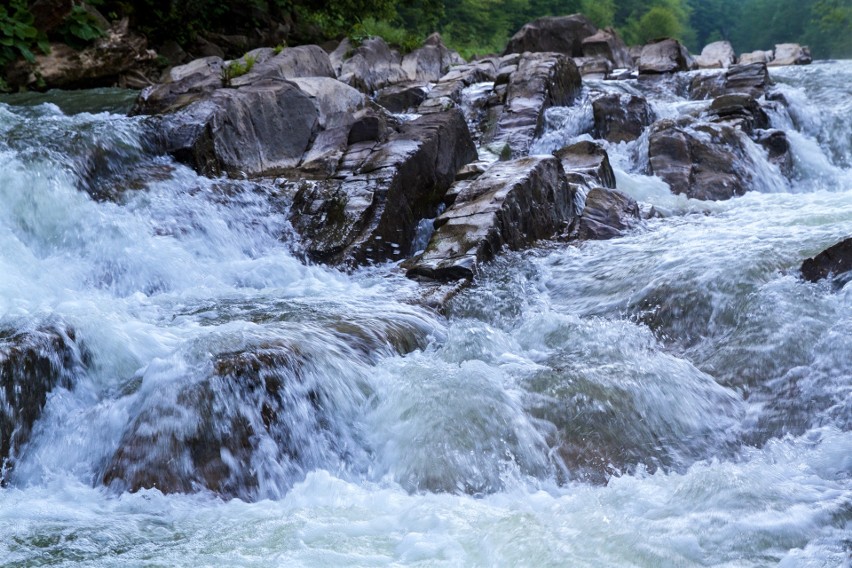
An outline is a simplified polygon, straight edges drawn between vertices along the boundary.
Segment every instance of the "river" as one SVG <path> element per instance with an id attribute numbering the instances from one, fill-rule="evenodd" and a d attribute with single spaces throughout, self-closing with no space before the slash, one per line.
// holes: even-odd
<path id="1" fill-rule="evenodd" d="M 852 60 L 770 71 L 791 110 L 771 114 L 773 126 L 787 131 L 794 158 L 792 179 L 786 179 L 763 156 L 755 190 L 725 202 L 703 202 L 672 195 L 663 181 L 643 174 L 643 140 L 608 146 L 620 189 L 660 214 L 625 236 L 600 242 L 544 243 L 532 250 L 502 255 L 450 304 L 445 318 L 418 304 L 418 288 L 391 263 L 348 273 L 304 262 L 286 217 L 290 196 L 280 183 L 207 179 L 147 148 L 142 119 L 123 115 L 134 93 L 111 90 L 3 97 L 0 108 L 0 328 L 8 331 L 67 326 L 85 354 L 69 388 L 55 388 L 0 493 L 0 566 L 843 566 L 852 563 L 852 284 L 841 281 L 807 284 L 797 274 L 801 261 L 852 234 Z M 210 382 L 211 367 L 218 354 L 284 344 L 299 356 L 276 372 L 293 406 L 254 445 L 231 500 L 201 490 L 173 494 L 103 485 L 107 469 L 129 432 L 147 431 L 139 468 L 158 462 L 157 440 L 185 439 L 205 418 L 176 394 Z M 545 153 L 584 136 L 591 112 L 583 100 L 574 107 L 549 110 L 547 131 L 533 149 Z M 658 116 L 676 116 L 697 105 L 660 88 L 652 102 Z M 245 401 L 214 391 L 213 418 L 250 417 Z M 634 90 L 640 85 L 588 83 L 585 89 Z"/>

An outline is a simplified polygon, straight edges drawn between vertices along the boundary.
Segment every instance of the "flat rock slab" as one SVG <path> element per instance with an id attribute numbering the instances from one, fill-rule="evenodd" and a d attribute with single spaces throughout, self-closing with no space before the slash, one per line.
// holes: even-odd
<path id="1" fill-rule="evenodd" d="M 478 265 L 491 259 L 503 248 L 518 250 L 529 246 L 537 240 L 553 237 L 563 232 L 575 217 L 574 206 L 575 190 L 566 180 L 561 164 L 555 157 L 533 156 L 496 163 L 473 182 L 459 182 L 466 184 L 454 204 L 435 221 L 436 230 L 423 254 L 412 261 L 407 273 L 409 277 L 444 281 L 474 278 Z"/>
<path id="2" fill-rule="evenodd" d="M 710 99 L 725 95 L 738 93 L 748 95 L 757 98 L 764 94 L 771 83 L 765 63 L 743 63 L 732 66 L 725 71 L 700 73 L 693 77 L 689 87 L 689 99 L 694 100 L 701 100 Z"/>
<path id="3" fill-rule="evenodd" d="M 806 259 L 801 266 L 801 272 L 804 279 L 813 282 L 817 282 L 830 276 L 837 276 L 852 271 L 852 238 L 848 238 L 832 246 L 814 257 Z"/>

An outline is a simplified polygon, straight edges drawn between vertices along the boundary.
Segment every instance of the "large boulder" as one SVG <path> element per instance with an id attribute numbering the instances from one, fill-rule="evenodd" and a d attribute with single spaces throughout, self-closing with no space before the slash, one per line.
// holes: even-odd
<path id="1" fill-rule="evenodd" d="M 758 50 L 741 54 L 738 61 L 742 64 L 760 63 L 767 64 L 774 59 L 774 52 L 771 50 Z"/>
<path id="2" fill-rule="evenodd" d="M 33 89 L 66 88 L 88 88 L 114 85 L 124 74 L 155 61 L 156 53 L 147 49 L 147 39 L 129 30 L 128 20 L 124 19 L 109 27 L 103 36 L 95 40 L 92 45 L 82 50 L 77 50 L 63 43 L 51 43 L 49 53 L 36 55 L 33 63 L 21 62 L 9 70 L 6 80 L 11 87 Z"/>
<path id="3" fill-rule="evenodd" d="M 669 184 L 673 193 L 686 195 L 691 198 L 706 200 L 721 200 L 744 194 L 752 187 L 757 166 L 748 147 L 751 142 L 740 129 L 724 124 L 693 123 L 691 118 L 677 121 L 666 119 L 652 125 L 649 140 L 649 161 L 651 172 Z"/>
<path id="4" fill-rule="evenodd" d="M 255 63 L 248 72 L 241 76 L 230 79 L 231 86 L 237 87 L 271 79 L 289 79 L 307 77 L 324 77 L 335 78 L 335 73 L 328 54 L 320 47 L 313 44 L 282 49 L 279 53 L 275 54 L 271 48 L 261 48 L 247 53 L 243 60 L 250 57 L 254 59 Z"/>
<path id="5" fill-rule="evenodd" d="M 764 94 L 770 81 L 766 63 L 741 63 L 730 67 L 726 71 L 714 72 L 705 72 L 697 74 L 692 78 L 689 88 L 689 98 L 693 100 L 703 100 L 736 93 L 747 94 L 757 99 Z"/>
<path id="6" fill-rule="evenodd" d="M 433 82 L 437 81 L 448 72 L 451 66 L 465 63 L 458 53 L 447 48 L 443 43 L 441 37 L 438 33 L 434 33 L 426 39 L 423 46 L 405 55 L 402 59 L 401 64 L 410 81 Z"/>
<path id="7" fill-rule="evenodd" d="M 410 80 L 409 75 L 402 66 L 402 58 L 396 50 L 392 50 L 382 38 L 373 37 L 365 40 L 356 48 L 352 51 L 350 56 L 342 62 L 338 78 L 342 81 L 366 93 L 373 93 L 385 86 Z"/>
<path id="8" fill-rule="evenodd" d="M 812 58 L 809 48 L 795 43 L 775 44 L 774 54 L 774 58 L 766 64 L 770 66 L 801 65 L 806 65 L 812 63 Z"/>
<path id="9" fill-rule="evenodd" d="M 584 57 L 595 58 L 602 58 L 609 61 L 614 68 L 629 68 L 633 67 L 633 62 L 628 49 L 625 43 L 613 28 L 605 28 L 582 40 L 581 44 Z"/>
<path id="10" fill-rule="evenodd" d="M 852 238 L 848 238 L 823 251 L 814 257 L 806 259 L 801 266 L 801 272 L 804 279 L 811 282 L 815 282 L 833 276 L 840 276 L 852 270 Z"/>
<path id="11" fill-rule="evenodd" d="M 609 161 L 607 152 L 600 143 L 589 141 L 580 141 L 557 150 L 554 154 L 560 161 L 565 172 L 576 174 L 581 179 L 571 179 L 575 182 L 581 181 L 590 186 L 601 186 L 607 188 L 616 188 L 615 176 Z"/>
<path id="12" fill-rule="evenodd" d="M 0 330 L 0 422 L 0 485 L 5 482 L 4 476 L 11 470 L 18 452 L 28 440 L 34 424 L 41 415 L 49 394 L 56 388 L 72 388 L 75 377 L 84 369 L 81 354 L 76 344 L 73 330 L 60 326 L 48 326 L 30 330 Z"/>
<path id="13" fill-rule="evenodd" d="M 572 103 L 582 88 L 582 81 L 579 71 L 571 58 L 557 53 L 525 53 L 519 60 L 516 71 L 510 75 L 505 102 L 488 146 L 502 157 L 519 157 L 527 154 L 534 138 L 541 134 L 544 124 L 544 112 L 552 106 L 566 106 Z"/>
<path id="14" fill-rule="evenodd" d="M 636 201 L 622 192 L 615 190 L 596 187 L 590 190 L 586 196 L 583 210 L 570 234 L 571 238 L 582 240 L 603 240 L 621 236 L 642 222 L 639 207 Z"/>
<path id="15" fill-rule="evenodd" d="M 604 139 L 616 143 L 635 140 L 642 134 L 643 130 L 653 122 L 654 114 L 647 100 L 643 97 L 635 95 L 611 93 L 595 99 L 592 104 L 595 137 Z"/>
<path id="16" fill-rule="evenodd" d="M 545 17 L 526 24 L 510 39 L 503 54 L 531 52 L 557 52 L 572 57 L 578 57 L 583 56 L 583 40 L 594 35 L 598 30 L 583 14 L 574 14 L 569 16 L 551 17 Z"/>
<path id="17" fill-rule="evenodd" d="M 693 68 L 694 62 L 685 46 L 676 40 L 667 38 L 654 41 L 643 46 L 638 63 L 639 74 L 663 74 L 689 70 Z"/>
<path id="18" fill-rule="evenodd" d="M 430 91 L 429 83 L 420 82 L 405 82 L 386 87 L 378 91 L 375 96 L 375 102 L 393 113 L 401 113 L 416 110 L 419 105 L 424 102 Z"/>
<path id="19" fill-rule="evenodd" d="M 473 278 L 480 264 L 491 259 L 503 248 L 518 250 L 531 245 L 537 240 L 554 237 L 564 232 L 575 216 L 574 201 L 575 189 L 567 182 L 559 160 L 554 157 L 532 156 L 505 162 L 497 162 L 476 180 L 464 184 L 454 204 L 435 221 L 436 229 L 424 253 L 409 264 L 408 277 L 443 281 Z"/>
<path id="20" fill-rule="evenodd" d="M 336 178 L 313 184 L 304 184 L 295 197 L 291 213 L 291 223 L 301 236 L 307 255 L 314 260 L 331 263 L 361 264 L 401 259 L 410 255 L 417 225 L 422 219 L 434 217 L 459 168 L 478 157 L 462 112 L 454 109 L 443 113 L 433 113 L 405 123 L 384 142 L 366 140 L 352 144 L 340 162 L 345 170 L 338 173 Z"/>
<path id="21" fill-rule="evenodd" d="M 736 63 L 736 55 L 730 42 L 726 41 L 719 41 L 708 44 L 704 47 L 700 55 L 695 58 L 695 62 L 700 69 L 722 68 L 726 69 Z"/>
<path id="22" fill-rule="evenodd" d="M 713 122 L 724 123 L 737 127 L 750 135 L 755 129 L 769 129 L 769 119 L 766 113 L 754 97 L 746 94 L 729 94 L 715 98 L 706 113 L 707 117 Z"/>

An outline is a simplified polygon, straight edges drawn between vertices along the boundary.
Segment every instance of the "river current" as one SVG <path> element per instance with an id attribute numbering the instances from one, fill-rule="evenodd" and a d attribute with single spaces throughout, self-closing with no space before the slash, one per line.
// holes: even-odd
<path id="1" fill-rule="evenodd" d="M 347 273 L 305 262 L 287 220 L 290 195 L 280 183 L 204 178 L 148 148 L 141 119 L 123 115 L 133 94 L 112 91 L 4 97 L 0 103 L 0 328 L 22 330 L 57 324 L 72 328 L 86 360 L 70 388 L 55 388 L 0 493 L 0 566 L 848 566 L 852 561 L 852 284 L 840 281 L 808 283 L 797 277 L 800 262 L 852 234 L 852 60 L 770 71 L 790 107 L 771 114 L 772 126 L 786 130 L 793 154 L 793 175 L 787 180 L 764 156 L 754 191 L 725 202 L 701 202 L 673 195 L 660 179 L 644 175 L 643 140 L 607 146 L 620 189 L 657 214 L 624 237 L 602 242 L 550 243 L 499 258 L 439 316 L 418 303 L 418 286 L 389 264 Z M 213 354 L 284 341 L 305 356 L 298 383 L 323 397 L 323 416 L 295 415 L 282 426 L 299 450 L 282 460 L 274 436 L 260 441 L 249 465 L 256 481 L 228 501 L 205 491 L 171 494 L 103 485 L 104 470 L 133 422 L 152 415 L 178 433 L 199 421 L 173 394 L 208 373 Z M 576 106 L 548 110 L 547 129 L 533 151 L 548 152 L 588 135 L 590 108 L 582 99 Z M 705 103 L 686 102 L 661 86 L 651 101 L 658 116 L 677 116 Z M 639 84 L 588 82 L 585 89 L 634 91 Z"/>

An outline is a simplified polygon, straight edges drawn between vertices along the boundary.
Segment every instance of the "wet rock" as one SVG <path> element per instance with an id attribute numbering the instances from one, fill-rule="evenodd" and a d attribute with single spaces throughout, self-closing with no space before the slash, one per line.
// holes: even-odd
<path id="1" fill-rule="evenodd" d="M 695 62 L 699 69 L 722 68 L 726 69 L 736 63 L 736 55 L 729 41 L 718 41 L 709 44 L 704 47 L 700 56 L 695 57 Z"/>
<path id="2" fill-rule="evenodd" d="M 595 58 L 602 58 L 610 62 L 613 68 L 625 69 L 633 67 L 633 62 L 628 49 L 625 43 L 613 28 L 605 28 L 588 37 L 584 38 L 581 43 L 584 57 Z"/>
<path id="3" fill-rule="evenodd" d="M 761 50 L 740 54 L 739 61 L 742 64 L 760 63 L 767 64 L 773 60 L 774 56 L 774 52 L 770 50 L 767 51 Z"/>
<path id="4" fill-rule="evenodd" d="M 152 62 L 156 57 L 156 53 L 147 49 L 147 42 L 144 37 L 129 31 L 127 18 L 112 25 L 101 38 L 96 39 L 91 46 L 79 51 L 61 43 L 51 43 L 49 54 L 36 54 L 34 63 L 21 62 L 11 67 L 6 78 L 9 85 L 14 88 L 23 88 L 40 90 L 54 88 L 88 88 L 111 85 L 117 81 L 120 76 L 131 70 Z"/>
<path id="5" fill-rule="evenodd" d="M 791 177 L 793 168 L 793 161 L 789 141 L 785 132 L 781 130 L 773 129 L 755 131 L 752 136 L 754 141 L 764 148 L 768 154 L 769 161 L 779 167 L 780 171 L 786 176 Z"/>
<path id="6" fill-rule="evenodd" d="M 639 224 L 641 220 L 640 210 L 637 202 L 622 192 L 611 189 L 593 188 L 588 193 L 585 200 L 585 205 L 575 227 L 571 232 L 571 238 L 582 240 L 603 240 L 621 236 Z"/>
<path id="7" fill-rule="evenodd" d="M 594 129 L 595 137 L 602 138 L 615 143 L 635 140 L 642 134 L 643 130 L 653 122 L 653 112 L 647 100 L 643 97 L 626 94 L 622 95 L 613 93 L 594 100 L 592 105 L 594 120 Z"/>
<path id="8" fill-rule="evenodd" d="M 0 330 L 0 484 L 4 483 L 6 474 L 14 464 L 16 455 L 28 440 L 33 426 L 40 416 L 50 393 L 57 388 L 71 388 L 75 377 L 84 369 L 81 354 L 75 342 L 73 330 L 59 326 L 51 326 L 30 330 Z"/>
<path id="9" fill-rule="evenodd" d="M 686 195 L 691 198 L 706 200 L 721 200 L 744 194 L 752 186 L 754 172 L 758 170 L 746 147 L 750 142 L 741 130 L 724 124 L 693 123 L 688 119 L 679 121 L 663 120 L 652 125 L 649 141 L 649 162 L 651 171 L 668 183 L 674 193 Z"/>
<path id="10" fill-rule="evenodd" d="M 602 186 L 606 188 L 616 188 L 615 176 L 610 164 L 607 153 L 601 144 L 589 141 L 580 141 L 556 151 L 554 155 L 559 159 L 563 168 L 567 172 L 573 172 L 585 177 L 589 186 Z"/>
<path id="11" fill-rule="evenodd" d="M 406 82 L 383 88 L 376 93 L 375 99 L 376 103 L 382 106 L 391 112 L 396 113 L 401 113 L 417 109 L 420 104 L 424 102 L 430 90 L 428 83 L 412 82 Z"/>
<path id="12" fill-rule="evenodd" d="M 762 107 L 752 96 L 743 94 L 730 94 L 718 97 L 712 102 L 707 112 L 709 119 L 714 122 L 721 122 L 738 127 L 750 135 L 754 129 L 764 129 L 769 128 L 769 119 Z"/>
<path id="13" fill-rule="evenodd" d="M 554 237 L 564 231 L 574 218 L 574 190 L 565 178 L 561 165 L 555 157 L 532 156 L 510 161 L 496 163 L 473 182 L 459 182 L 466 184 L 453 205 L 435 220 L 436 229 L 424 253 L 411 261 L 407 273 L 409 277 L 443 281 L 473 278 L 480 264 L 491 259 L 503 248 L 518 250 L 529 246 L 537 240 Z"/>
<path id="14" fill-rule="evenodd" d="M 460 105 L 463 89 L 475 83 L 496 80 L 501 61 L 496 58 L 487 58 L 473 62 L 453 67 L 449 72 L 439 79 L 438 83 L 428 92 L 426 99 L 418 108 L 418 113 L 442 112 Z"/>
<path id="15" fill-rule="evenodd" d="M 686 47 L 676 40 L 672 39 L 660 39 L 645 45 L 642 50 L 638 63 L 639 74 L 663 74 L 689 70 L 693 68 L 694 63 Z"/>
<path id="16" fill-rule="evenodd" d="M 596 34 L 598 30 L 583 14 L 574 14 L 569 16 L 549 17 L 540 18 L 524 25 L 509 41 L 503 54 L 533 52 L 557 52 L 572 57 L 583 57 L 583 40 Z"/>
<path id="17" fill-rule="evenodd" d="M 729 94 L 738 93 L 747 94 L 757 99 L 764 94 L 770 82 L 766 64 L 762 63 L 742 63 L 732 66 L 724 72 L 698 74 L 693 77 L 689 89 L 689 98 L 693 100 L 701 100 L 713 98 Z"/>
<path id="18" fill-rule="evenodd" d="M 847 238 L 820 253 L 814 257 L 806 259 L 801 266 L 801 272 L 804 279 L 811 282 L 817 282 L 832 276 L 839 276 L 852 270 L 852 238 Z"/>
<path id="19" fill-rule="evenodd" d="M 307 254 L 315 260 L 331 263 L 361 264 L 401 259 L 409 255 L 417 225 L 421 219 L 433 217 L 460 168 L 478 157 L 463 115 L 457 109 L 442 113 L 433 113 L 405 123 L 382 144 L 365 142 L 351 146 L 341 162 L 348 170 L 325 182 L 304 185 L 296 195 L 292 209 L 291 222 L 301 236 Z"/>
<path id="20" fill-rule="evenodd" d="M 572 103 L 582 87 L 582 80 L 579 71 L 571 58 L 556 53 L 524 53 L 518 63 L 518 69 L 511 77 L 506 96 L 506 100 L 493 135 L 487 145 L 503 157 L 517 157 L 527 154 L 534 138 L 542 134 L 544 111 L 552 106 L 566 106 Z"/>
<path id="21" fill-rule="evenodd" d="M 402 58 L 398 52 L 391 49 L 383 39 L 376 37 L 365 40 L 351 52 L 351 56 L 343 61 L 338 78 L 342 81 L 366 93 L 372 93 L 385 86 L 410 80 L 409 74 L 402 68 Z"/>
<path id="22" fill-rule="evenodd" d="M 613 69 L 612 62 L 603 57 L 579 57 L 572 59 L 583 77 L 590 76 L 602 78 L 606 77 Z"/>
<path id="23" fill-rule="evenodd" d="M 433 82 L 437 81 L 448 72 L 451 66 L 466 63 L 458 53 L 449 49 L 443 44 L 440 34 L 434 32 L 425 41 L 423 46 L 405 55 L 402 59 L 402 67 L 410 81 Z"/>
<path id="24" fill-rule="evenodd" d="M 766 64 L 770 66 L 801 65 L 806 65 L 811 63 L 812 59 L 809 48 L 795 43 L 786 43 L 782 44 L 776 44 L 774 52 L 774 58 Z"/>

